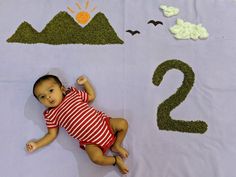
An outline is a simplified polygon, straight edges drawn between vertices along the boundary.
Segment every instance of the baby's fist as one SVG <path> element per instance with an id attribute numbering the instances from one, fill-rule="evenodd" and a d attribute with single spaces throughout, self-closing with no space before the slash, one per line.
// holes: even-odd
<path id="1" fill-rule="evenodd" d="M 36 143 L 31 141 L 32 142 L 28 142 L 26 145 L 26 150 L 29 152 L 34 152 L 37 148 L 37 147 Z"/>
<path id="2" fill-rule="evenodd" d="M 87 83 L 87 78 L 85 76 L 81 76 L 77 79 L 77 83 L 80 85 L 83 85 L 86 81 Z"/>

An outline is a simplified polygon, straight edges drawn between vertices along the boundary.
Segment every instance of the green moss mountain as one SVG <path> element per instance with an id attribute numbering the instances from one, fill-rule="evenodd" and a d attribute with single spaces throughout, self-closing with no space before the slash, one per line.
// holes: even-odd
<path id="1" fill-rule="evenodd" d="M 27 44 L 44 43 L 56 45 L 63 44 L 92 44 L 96 45 L 101 44 L 123 44 L 123 42 L 117 35 L 104 14 L 100 12 L 96 14 L 90 22 L 83 28 L 66 12 L 59 12 L 46 26 L 41 32 L 36 31 L 28 22 L 24 22 L 18 27 L 16 31 L 7 41 L 8 42 L 25 43 Z"/>

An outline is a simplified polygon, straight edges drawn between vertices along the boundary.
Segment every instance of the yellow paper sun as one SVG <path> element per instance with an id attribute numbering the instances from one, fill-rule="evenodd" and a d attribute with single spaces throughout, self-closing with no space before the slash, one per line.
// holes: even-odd
<path id="1" fill-rule="evenodd" d="M 72 8 L 68 7 L 66 8 L 73 14 L 75 14 L 75 19 L 78 23 L 83 25 L 87 24 L 90 19 L 91 15 L 90 17 L 90 13 L 94 11 L 96 8 L 95 6 L 92 10 L 88 11 L 89 6 L 89 4 L 90 6 L 89 1 L 86 1 L 85 5 L 85 9 L 84 10 L 82 9 L 80 4 L 77 2 L 75 3 L 79 10 L 80 10 L 77 14 Z"/>

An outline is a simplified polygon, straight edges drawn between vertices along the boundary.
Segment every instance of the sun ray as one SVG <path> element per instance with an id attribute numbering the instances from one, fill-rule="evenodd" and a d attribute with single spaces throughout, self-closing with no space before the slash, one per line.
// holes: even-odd
<path id="1" fill-rule="evenodd" d="M 77 2 L 76 3 L 77 7 L 81 10 L 82 9 L 80 4 Z"/>
<path id="2" fill-rule="evenodd" d="M 69 7 L 66 8 L 70 11 L 70 12 L 74 14 L 76 12 L 74 10 Z"/>
<path id="3" fill-rule="evenodd" d="M 89 1 L 86 1 L 86 5 L 85 8 L 86 10 L 89 6 Z"/>
<path id="4" fill-rule="evenodd" d="M 95 11 L 97 7 L 96 6 L 89 12 L 94 12 Z"/>

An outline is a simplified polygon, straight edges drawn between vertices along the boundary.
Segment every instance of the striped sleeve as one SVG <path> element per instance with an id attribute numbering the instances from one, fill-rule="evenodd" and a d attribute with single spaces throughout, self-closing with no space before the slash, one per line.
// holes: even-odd
<path id="1" fill-rule="evenodd" d="M 77 92 L 78 94 L 78 95 L 83 102 L 88 102 L 88 96 L 87 92 L 80 90 L 77 89 L 73 87 L 72 86 L 72 90 Z"/>
<path id="2" fill-rule="evenodd" d="M 49 112 L 51 111 L 45 111 L 44 113 L 44 117 L 46 124 L 47 128 L 54 128 L 59 127 L 55 114 L 51 113 Z"/>

